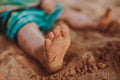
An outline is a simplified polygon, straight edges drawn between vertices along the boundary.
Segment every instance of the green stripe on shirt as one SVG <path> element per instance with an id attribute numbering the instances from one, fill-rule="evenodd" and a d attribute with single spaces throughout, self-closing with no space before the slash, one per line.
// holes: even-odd
<path id="1" fill-rule="evenodd" d="M 28 6 L 34 3 L 39 2 L 41 1 L 39 0 L 0 0 L 0 5 L 13 5 L 24 6 Z"/>

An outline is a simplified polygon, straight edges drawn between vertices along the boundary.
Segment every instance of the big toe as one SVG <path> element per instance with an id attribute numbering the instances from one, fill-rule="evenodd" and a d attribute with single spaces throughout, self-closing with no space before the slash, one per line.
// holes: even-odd
<path id="1" fill-rule="evenodd" d="M 56 37 L 60 35 L 61 30 L 60 26 L 56 26 L 54 30 L 53 31 L 53 32 L 55 36 Z"/>
<path id="2" fill-rule="evenodd" d="M 53 42 L 49 39 L 45 39 L 45 45 L 46 49 L 49 49 L 52 43 Z"/>
<path id="3" fill-rule="evenodd" d="M 53 32 L 49 32 L 47 36 L 47 38 L 50 38 L 48 39 L 53 40 L 55 36 Z"/>
<path id="4" fill-rule="evenodd" d="M 70 34 L 68 26 L 64 24 L 61 24 L 61 29 L 63 37 L 69 37 L 70 35 L 68 34 Z"/>

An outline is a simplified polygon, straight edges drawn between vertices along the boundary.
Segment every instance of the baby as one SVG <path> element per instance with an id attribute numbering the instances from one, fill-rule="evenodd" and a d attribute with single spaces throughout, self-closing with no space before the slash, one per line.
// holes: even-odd
<path id="1" fill-rule="evenodd" d="M 65 54 L 68 49 L 70 45 L 70 38 L 69 29 L 67 25 L 63 24 L 56 26 L 53 27 L 53 25 L 56 21 L 57 20 L 62 20 L 66 22 L 71 26 L 69 27 L 76 29 L 80 29 L 87 28 L 104 30 L 107 29 L 108 26 L 111 21 L 111 12 L 109 9 L 104 16 L 103 16 L 98 20 L 97 21 L 89 19 L 88 17 L 83 14 L 73 10 L 73 9 L 68 8 L 64 8 L 60 5 L 54 5 L 53 1 L 51 0 L 6 0 L 1 0 L 0 3 L 0 30 L 4 32 L 8 38 L 12 40 L 16 40 L 21 48 L 36 59 L 41 63 L 42 63 L 45 68 L 50 72 L 55 72 L 61 69 L 63 61 Z M 47 33 L 47 35 L 45 38 L 44 34 Z M 101 27 L 98 25 L 102 25 Z"/>

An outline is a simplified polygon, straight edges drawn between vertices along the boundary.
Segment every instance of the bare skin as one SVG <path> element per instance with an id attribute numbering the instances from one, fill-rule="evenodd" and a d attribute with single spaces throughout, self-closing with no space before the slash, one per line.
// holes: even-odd
<path id="1" fill-rule="evenodd" d="M 68 27 L 64 25 L 53 28 L 53 32 L 52 30 L 48 35 L 46 39 L 40 31 L 38 27 L 35 23 L 29 23 L 24 26 L 18 31 L 17 39 L 19 44 L 25 51 L 36 59 L 43 64 L 44 67 L 50 72 L 55 72 L 62 68 L 63 59 L 68 48 L 70 44 L 70 38 L 69 31 Z M 59 18 L 60 20 L 64 20 L 69 24 L 71 25 L 71 28 L 77 29 L 81 29 L 85 28 L 87 29 L 89 28 L 94 29 L 98 29 L 103 30 L 107 29 L 108 25 L 111 21 L 111 11 L 107 11 L 105 15 L 101 17 L 98 21 L 92 20 L 83 14 L 70 9 L 66 9 L 68 10 L 63 10 L 63 12 Z M 104 27 L 99 26 L 97 25 L 101 25 Z M 52 7 L 51 10 L 49 11 L 52 11 Z"/>
<path id="2" fill-rule="evenodd" d="M 70 39 L 69 30 L 67 26 L 65 25 L 58 26 L 54 27 L 52 31 L 48 33 L 47 37 L 45 38 L 38 27 L 35 23 L 29 23 L 25 25 L 18 31 L 17 38 L 18 42 L 21 48 L 25 49 L 23 50 L 25 51 L 36 59 L 41 63 L 42 63 L 45 68 L 50 72 L 55 72 L 61 69 L 64 57 L 66 52 L 70 45 Z M 63 9 L 63 11 L 58 19 L 66 21 L 70 26 L 71 24 L 71 28 L 77 29 L 81 29 L 85 28 L 88 29 L 88 28 L 95 29 L 99 29 L 103 30 L 107 29 L 108 25 L 111 21 L 111 12 L 109 9 L 106 13 L 106 14 L 96 21 L 91 19 L 85 15 L 77 11 L 67 8 L 68 9 Z M 41 0 L 40 8 L 42 8 L 47 14 L 53 12 L 55 8 L 55 4 L 54 6 L 53 0 Z M 102 26 L 99 26 L 100 25 Z"/>
<path id="3" fill-rule="evenodd" d="M 91 29 L 95 29 L 105 31 L 107 29 L 108 29 L 110 22 L 111 24 L 112 18 L 112 13 L 111 9 L 108 9 L 103 16 L 102 15 L 99 19 L 95 20 L 92 19 L 88 17 L 84 14 L 79 11 L 74 10 L 76 9 L 64 8 L 66 9 L 63 9 L 61 16 L 60 14 L 59 20 L 63 20 L 69 24 L 72 29 L 78 29 L 76 30 L 81 29 L 87 29 L 85 28 L 89 29 L 87 28 Z M 52 0 L 41 0 L 40 7 L 41 9 L 42 7 L 43 11 L 44 9 L 47 14 L 52 12 L 53 10 L 54 12 L 55 6 L 54 1 Z"/>
<path id="4" fill-rule="evenodd" d="M 60 17 L 58 18 L 61 20 L 63 20 L 69 24 L 71 28 L 79 30 L 77 29 L 96 29 L 104 31 L 104 30 L 108 29 L 110 22 L 111 24 L 112 18 L 112 11 L 109 9 L 107 10 L 105 14 L 98 19 L 96 20 L 94 20 L 90 18 L 84 14 L 80 12 L 76 11 L 72 9 L 66 8 L 68 9 L 64 9 Z"/>
<path id="5" fill-rule="evenodd" d="M 76 30 L 81 29 L 89 29 L 87 28 L 91 29 L 95 29 L 105 31 L 107 29 L 108 29 L 110 22 L 111 24 L 112 18 L 112 13 L 111 9 L 108 9 L 103 16 L 102 15 L 99 19 L 95 20 L 92 19 L 87 16 L 79 11 L 74 10 L 76 9 L 64 8 L 59 18 L 59 20 L 63 20 L 69 24 L 72 29 L 78 29 Z M 52 12 L 53 10 L 54 12 L 55 6 L 54 1 L 52 0 L 41 0 L 40 8 L 42 8 L 47 14 Z"/>
<path id="6" fill-rule="evenodd" d="M 70 39 L 69 30 L 67 26 L 66 25 L 56 26 L 49 34 L 48 32 L 47 38 L 43 37 L 42 33 L 39 30 L 38 26 L 34 23 L 31 23 L 27 24 L 20 29 L 20 31 L 19 31 L 17 36 L 18 42 L 21 47 L 22 48 L 29 54 L 32 56 L 44 65 L 45 68 L 50 72 L 55 72 L 62 68 L 63 59 L 67 50 L 69 47 L 70 43 Z"/>
<path id="7" fill-rule="evenodd" d="M 59 70 L 62 67 L 63 59 L 67 50 L 70 45 L 70 39 L 69 30 L 67 26 L 65 25 L 58 26 L 54 27 L 52 31 L 49 33 L 48 34 L 46 38 L 43 35 L 38 27 L 35 23 L 29 23 L 25 25 L 18 31 L 17 38 L 18 42 L 21 48 L 25 49 L 23 50 L 25 51 L 36 59 L 44 65 L 49 72 L 55 72 Z M 103 30 L 107 29 L 108 25 L 111 21 L 111 13 L 110 9 L 106 14 L 96 21 L 91 19 L 85 15 L 79 12 L 75 11 L 71 9 L 63 9 L 63 11 L 58 19 L 66 21 L 70 26 L 71 24 L 71 28 L 78 29 L 82 29 L 84 28 L 89 29 L 87 28 L 95 29 L 99 29 Z M 40 6 L 47 14 L 53 12 L 55 8 L 55 3 L 54 5 L 53 0 L 41 0 Z M 100 25 L 102 26 L 99 26 Z"/>
<path id="8" fill-rule="evenodd" d="M 40 8 L 44 10 L 45 10 L 46 13 L 50 13 L 53 12 L 55 7 L 54 2 L 53 0 L 41 0 L 40 4 Z M 47 6 L 46 7 L 46 5 L 47 5 Z"/>
<path id="9" fill-rule="evenodd" d="M 104 15 L 99 18 L 98 23 L 99 21 L 98 27 L 100 28 L 97 28 L 103 31 L 108 29 L 109 25 L 112 21 L 112 10 L 110 9 L 108 9 Z"/>

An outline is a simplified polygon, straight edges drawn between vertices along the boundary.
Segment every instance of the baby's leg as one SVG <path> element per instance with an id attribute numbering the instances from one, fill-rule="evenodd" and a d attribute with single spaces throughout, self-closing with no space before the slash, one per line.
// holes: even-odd
<path id="1" fill-rule="evenodd" d="M 55 7 L 54 2 L 53 0 L 41 0 L 40 5 L 40 9 L 41 7 L 44 11 L 45 10 L 46 13 L 52 13 L 50 12 L 54 11 Z"/>
<path id="2" fill-rule="evenodd" d="M 93 29 L 98 29 L 103 30 L 107 29 L 109 24 L 111 23 L 112 19 L 111 20 L 112 14 L 111 16 L 111 11 L 109 8 L 106 12 L 104 16 L 103 14 L 102 18 L 101 16 L 100 19 L 96 20 L 94 20 L 90 18 L 84 14 L 80 12 L 76 11 L 72 9 L 64 9 L 63 12 L 59 18 L 60 19 L 61 19 L 67 22 L 71 27 L 71 28 L 78 29 L 84 29 L 88 28 Z"/>
<path id="3" fill-rule="evenodd" d="M 46 67 L 48 71 L 53 72 L 54 72 L 60 69 L 62 66 L 63 59 L 68 48 L 70 44 L 70 39 L 69 30 L 67 26 L 65 25 L 58 26 L 53 29 L 54 30 L 49 33 L 48 34 L 47 38 L 44 38 L 44 37 L 41 32 L 40 32 L 38 27 L 37 25 L 33 23 L 28 23 L 30 24 L 27 24 L 20 29 L 17 36 L 18 42 L 21 47 L 22 48 L 29 54 L 39 61 L 40 62 Z"/>

